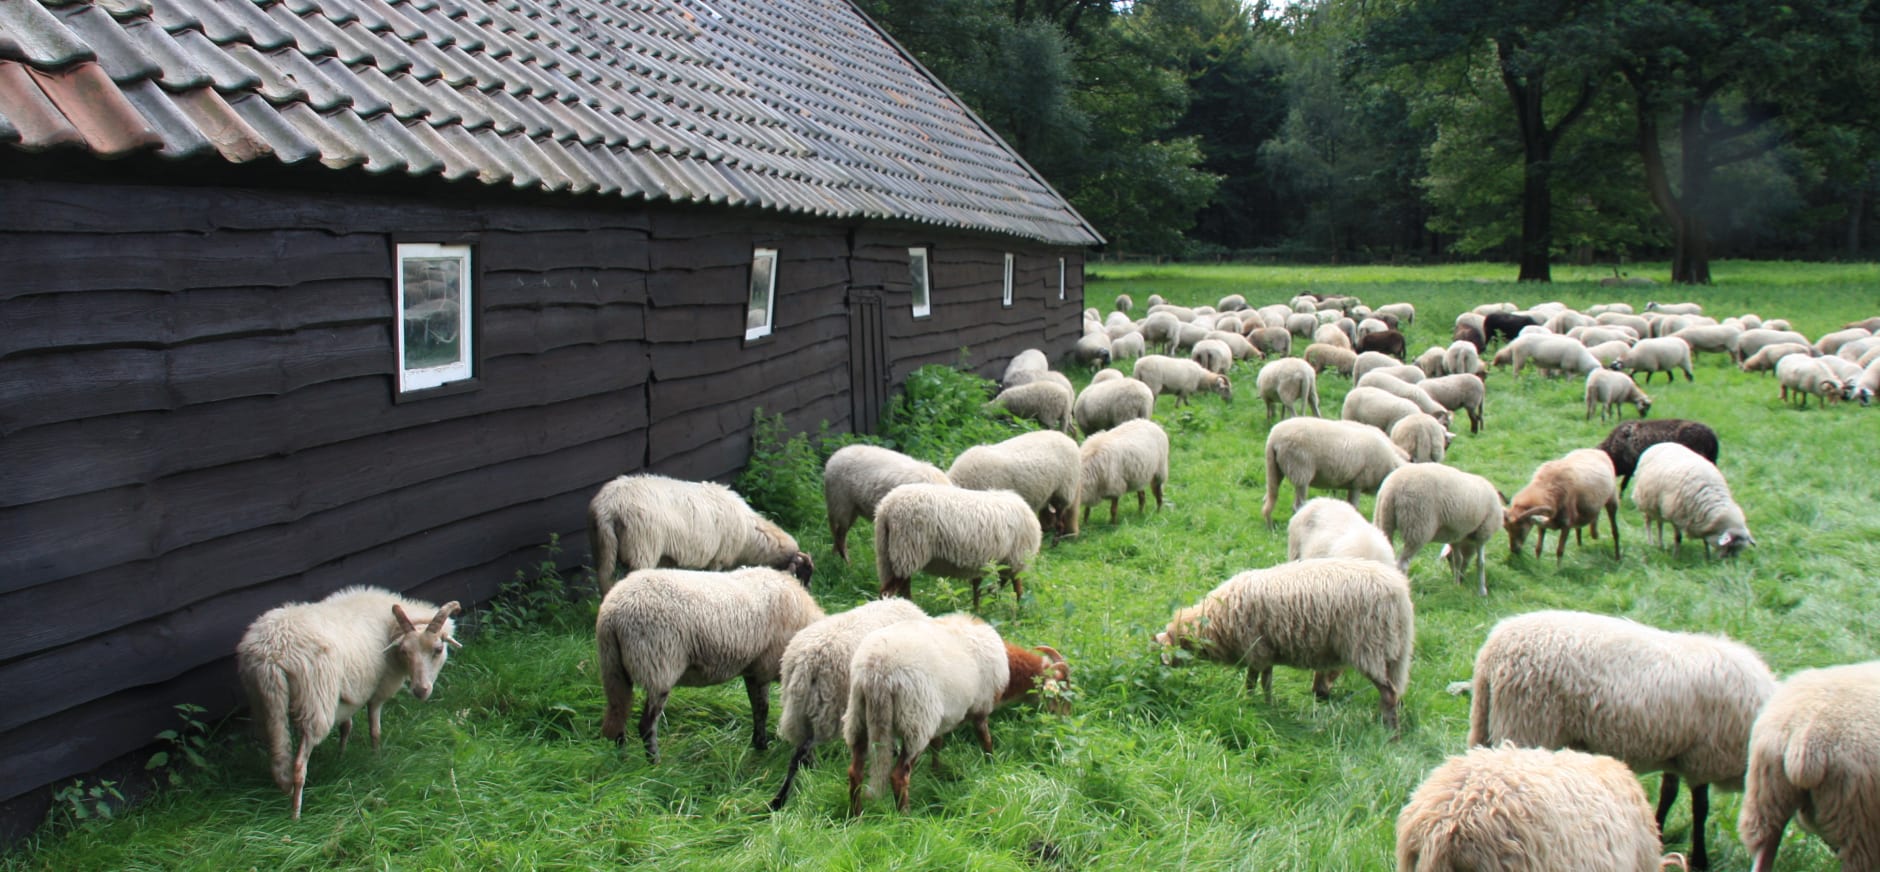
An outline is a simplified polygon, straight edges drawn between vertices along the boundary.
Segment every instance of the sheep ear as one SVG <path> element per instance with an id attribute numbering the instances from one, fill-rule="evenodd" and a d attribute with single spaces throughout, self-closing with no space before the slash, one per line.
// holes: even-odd
<path id="1" fill-rule="evenodd" d="M 443 629 L 444 623 L 461 610 L 460 604 L 456 601 L 450 601 L 443 606 L 435 613 L 425 631 L 434 634 L 438 633 Z"/>
<path id="2" fill-rule="evenodd" d="M 395 603 L 391 605 L 391 610 L 398 623 L 402 633 L 413 633 L 416 631 L 412 622 L 408 617 L 400 604 Z"/>

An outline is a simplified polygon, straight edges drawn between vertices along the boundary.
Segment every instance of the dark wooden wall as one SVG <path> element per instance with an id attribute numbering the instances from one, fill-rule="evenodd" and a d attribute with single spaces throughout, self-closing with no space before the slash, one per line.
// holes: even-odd
<path id="1" fill-rule="evenodd" d="M 0 802 L 113 760 L 175 725 L 174 703 L 202 703 L 218 716 L 239 702 L 231 655 L 243 628 L 265 609 L 353 584 L 376 584 L 432 599 L 483 600 L 559 533 L 569 565 L 585 559 L 585 502 L 605 479 L 643 469 L 691 479 L 730 479 L 748 460 L 754 409 L 783 414 L 791 428 L 850 427 L 847 294 L 851 285 L 881 289 L 895 383 L 921 363 L 953 363 L 964 344 L 979 372 L 995 376 L 1025 346 L 1065 352 L 1078 334 L 1082 253 L 1024 244 L 1014 308 L 999 305 L 1003 241 L 801 222 L 721 209 L 500 205 L 451 199 L 0 179 L 0 495 Z M 393 242 L 467 240 L 476 246 L 479 386 L 459 394 L 395 402 Z M 743 332 L 751 252 L 758 245 L 780 250 L 775 331 L 747 344 Z M 932 247 L 933 318 L 908 318 L 907 245 Z M 1057 256 L 1070 257 L 1068 299 L 1056 301 Z"/>

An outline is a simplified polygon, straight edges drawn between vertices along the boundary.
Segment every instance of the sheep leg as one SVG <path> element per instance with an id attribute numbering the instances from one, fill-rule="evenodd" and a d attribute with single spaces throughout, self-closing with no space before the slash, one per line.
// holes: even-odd
<path id="1" fill-rule="evenodd" d="M 974 576 L 970 581 L 972 592 L 972 609 L 974 613 L 979 613 L 981 604 L 981 586 L 983 578 L 980 576 Z"/>
<path id="2" fill-rule="evenodd" d="M 846 542 L 850 524 L 839 524 L 833 517 L 830 521 L 830 527 L 834 550 L 845 562 L 849 562 L 849 557 Z"/>
<path id="3" fill-rule="evenodd" d="M 1147 498 L 1147 494 L 1145 489 L 1138 489 L 1135 494 L 1138 499 L 1139 517 L 1147 514 L 1146 506 Z M 1160 507 L 1160 500 L 1158 497 L 1158 511 Z"/>
<path id="4" fill-rule="evenodd" d="M 1692 784 L 1690 786 L 1692 826 L 1691 837 L 1692 848 L 1691 857 L 1691 868 L 1696 872 L 1702 872 L 1709 869 L 1708 857 L 1705 847 L 1705 834 L 1708 812 L 1708 784 Z"/>
<path id="5" fill-rule="evenodd" d="M 863 782 L 865 771 L 868 742 L 867 737 L 863 737 L 851 743 L 851 761 L 848 772 L 849 784 L 849 817 L 855 817 L 860 815 Z"/>
<path id="6" fill-rule="evenodd" d="M 1664 831 L 1665 823 L 1677 795 L 1679 779 L 1675 773 L 1667 771 L 1662 776 L 1658 805 L 1656 811 L 1656 819 L 1661 835 Z"/>
<path id="7" fill-rule="evenodd" d="M 1157 504 L 1157 511 L 1160 512 L 1164 505 L 1163 484 L 1160 480 L 1151 481 L 1151 490 Z"/>
<path id="8" fill-rule="evenodd" d="M 1537 528 L 1537 541 L 1534 556 L 1538 559 L 1541 555 L 1544 545 L 1547 528 L 1543 526 Z"/>
<path id="9" fill-rule="evenodd" d="M 1564 550 L 1567 544 L 1568 536 L 1565 530 L 1562 530 L 1557 538 L 1556 557 L 1556 566 L 1559 567 L 1563 559 L 1564 554 Z M 1582 528 L 1576 527 L 1574 528 L 1576 536 Z M 1581 538 L 1578 543 L 1583 546 L 1584 542 Z"/>
<path id="10" fill-rule="evenodd" d="M 744 681 L 751 706 L 753 721 L 752 747 L 760 752 L 768 749 L 767 725 L 769 704 L 768 699 L 768 682 L 759 680 L 752 676 L 745 676 Z"/>
<path id="11" fill-rule="evenodd" d="M 352 718 L 351 717 L 337 723 L 337 727 L 339 738 L 339 746 L 338 753 L 344 754 L 353 726 Z"/>
<path id="12" fill-rule="evenodd" d="M 1015 610 L 1019 609 L 1022 605 L 1022 598 L 1023 594 L 1022 579 L 1018 573 L 1013 571 L 1002 571 L 1001 576 L 1013 588 L 1015 599 Z"/>
<path id="13" fill-rule="evenodd" d="M 1332 686 L 1343 670 L 1333 669 L 1315 672 L 1312 691 L 1316 698 L 1322 701 L 1330 699 Z"/>
<path id="14" fill-rule="evenodd" d="M 1617 501 L 1615 500 L 1605 507 L 1608 515 L 1614 548 L 1615 560 L 1621 559 L 1620 542 L 1620 535 L 1616 520 L 1617 508 Z M 1597 526 L 1597 519 L 1595 516 L 1594 523 L 1595 533 Z"/>
<path id="15" fill-rule="evenodd" d="M 989 713 L 974 716 L 974 727 L 984 751 L 988 754 L 993 753 L 993 743 L 989 728 Z"/>
<path id="16" fill-rule="evenodd" d="M 1755 852 L 1753 861 L 1752 872 L 1773 872 L 1775 865 L 1775 861 L 1780 839 L 1780 832 L 1775 838 L 1765 843 Z"/>
<path id="17" fill-rule="evenodd" d="M 1485 543 L 1476 545 L 1475 558 L 1478 570 L 1478 596 L 1487 597 L 1486 579 Z"/>
<path id="18" fill-rule="evenodd" d="M 768 807 L 774 812 L 780 810 L 787 800 L 792 791 L 795 778 L 800 767 L 810 761 L 813 754 L 814 746 L 813 741 L 806 741 L 795 749 L 787 768 L 786 777 L 777 795 L 773 799 Z"/>
<path id="19" fill-rule="evenodd" d="M 293 766 L 291 788 L 291 819 L 298 820 L 300 816 L 310 754 L 313 746 L 318 741 L 303 730 L 300 743 Z"/>
<path id="20" fill-rule="evenodd" d="M 889 779 L 898 811 L 906 812 L 909 805 L 909 785 L 913 768 L 919 756 L 918 752 L 910 755 L 904 750 L 897 758 L 895 764 L 890 773 Z"/>
<path id="21" fill-rule="evenodd" d="M 1401 736 L 1399 715 L 1401 702 L 1400 693 L 1385 682 L 1374 682 L 1378 688 L 1380 695 L 1380 709 L 1384 723 L 1393 733 L 1393 742 Z"/>
<path id="22" fill-rule="evenodd" d="M 638 726 L 638 733 L 645 745 L 649 761 L 657 764 L 659 757 L 656 730 L 658 718 L 662 715 L 670 690 L 659 690 L 649 687 L 647 692 Z"/>
<path id="23" fill-rule="evenodd" d="M 1109 502 L 1112 516 L 1112 524 L 1115 525 L 1119 523 L 1119 501 L 1118 497 L 1111 497 Z"/>
<path id="24" fill-rule="evenodd" d="M 374 752 L 381 750 L 382 741 L 381 715 L 384 704 L 383 700 L 368 703 L 367 709 L 370 741 Z M 350 732 L 352 718 L 348 717 L 343 726 L 344 732 Z"/>

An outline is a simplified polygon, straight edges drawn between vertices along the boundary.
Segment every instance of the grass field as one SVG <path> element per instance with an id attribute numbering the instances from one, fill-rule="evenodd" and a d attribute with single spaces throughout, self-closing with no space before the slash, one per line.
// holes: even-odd
<path id="1" fill-rule="evenodd" d="M 661 729 L 663 763 L 650 766 L 635 743 L 622 750 L 597 738 L 603 698 L 593 667 L 592 604 L 558 610 L 538 599 L 514 602 L 453 658 L 428 704 L 402 696 L 386 710 L 386 749 L 376 757 L 362 741 L 340 756 L 331 740 L 313 755 L 304 819 L 290 822 L 259 745 L 234 723 L 209 747 L 209 767 L 110 822 L 57 822 L 0 860 L 3 869 L 579 869 L 623 865 L 684 869 L 1391 869 L 1395 814 L 1428 770 L 1464 745 L 1468 699 L 1445 694 L 1445 684 L 1468 677 L 1474 652 L 1496 619 L 1545 607 L 1619 614 L 1667 628 L 1724 632 L 1759 649 L 1777 672 L 1880 657 L 1874 590 L 1880 578 L 1880 477 L 1873 472 L 1880 408 L 1785 409 L 1773 380 L 1703 356 L 1694 382 L 1652 383 L 1653 416 L 1702 419 L 1721 435 L 1721 463 L 1760 545 L 1732 564 L 1650 549 L 1629 500 L 1620 515 L 1626 553 L 1615 563 L 1608 547 L 1569 547 L 1564 564 L 1511 554 L 1503 537 L 1490 544 L 1487 599 L 1453 584 L 1432 546 L 1411 566 L 1419 634 L 1399 742 L 1379 724 L 1376 691 L 1354 674 L 1341 679 L 1330 702 L 1314 701 L 1306 673 L 1278 669 L 1273 706 L 1243 692 L 1241 671 L 1213 665 L 1163 668 L 1149 641 L 1170 614 L 1236 572 L 1282 561 L 1286 537 L 1262 526 L 1264 414 L 1248 364 L 1236 369 L 1237 403 L 1207 397 L 1179 410 L 1162 397 L 1155 417 L 1172 435 L 1174 458 L 1167 510 L 1112 526 L 1100 509 L 1080 538 L 1045 551 L 1027 576 L 1028 600 L 1018 614 L 1009 595 L 987 597 L 984 613 L 1009 639 L 1061 648 L 1075 664 L 1076 713 L 1067 720 L 1018 709 L 994 717 L 991 758 L 962 737 L 915 774 L 910 814 L 874 800 L 858 821 L 846 818 L 845 754 L 827 747 L 784 812 L 765 814 L 789 754 L 748 750 L 748 707 L 740 685 L 675 691 Z M 1371 268 L 1117 267 L 1095 273 L 1087 299 L 1106 311 L 1117 292 L 1198 305 L 1237 292 L 1259 305 L 1310 290 L 1417 304 L 1410 353 L 1447 340 L 1454 314 L 1481 302 L 1702 300 L 1712 313 L 1787 317 L 1810 337 L 1880 311 L 1880 267 L 1719 262 L 1713 288 L 1600 288 L 1601 270 L 1558 269 L 1553 286 L 1514 285 L 1509 267 Z M 1447 462 L 1486 476 L 1511 495 L 1540 462 L 1598 442 L 1610 425 L 1582 420 L 1581 381 L 1492 375 L 1485 433 L 1458 435 Z M 815 525 L 795 530 L 817 560 L 816 594 L 830 612 L 858 604 L 876 589 L 867 524 L 850 536 L 856 563 L 845 567 Z M 1736 794 L 1714 793 L 1708 833 L 1715 870 L 1747 870 L 1750 861 L 1735 838 Z M 1792 826 L 1781 853 L 1784 870 L 1837 869 L 1821 843 Z M 965 584 L 918 576 L 914 599 L 932 613 L 967 607 Z M 1681 798 L 1668 826 L 1668 848 L 1689 849 L 1689 804 Z M 1326 413 L 1333 416 L 1349 384 L 1333 375 L 1321 380 Z"/>

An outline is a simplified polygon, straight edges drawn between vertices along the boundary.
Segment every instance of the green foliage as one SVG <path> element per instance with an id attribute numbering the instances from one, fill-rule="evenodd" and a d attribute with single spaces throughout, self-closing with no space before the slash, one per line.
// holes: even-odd
<path id="1" fill-rule="evenodd" d="M 464 636 L 479 638 L 509 636 L 542 628 L 565 629 L 592 627 L 596 608 L 594 591 L 565 577 L 561 565 L 562 546 L 558 534 L 551 533 L 548 542 L 541 546 L 542 557 L 533 565 L 517 569 L 512 579 L 504 583 L 486 608 L 472 613 L 465 622 Z"/>
<path id="2" fill-rule="evenodd" d="M 881 434 L 887 446 L 945 469 L 958 454 L 970 446 L 1001 441 L 1015 434 L 1037 429 L 1036 423 L 989 413 L 985 406 L 995 393 L 995 384 L 966 370 L 963 357 L 959 368 L 928 364 L 911 373 L 881 419 Z"/>
<path id="3" fill-rule="evenodd" d="M 821 493 L 821 473 L 828 454 L 818 448 L 829 439 L 827 421 L 815 445 L 805 432 L 790 433 L 781 415 L 765 416 L 761 407 L 754 412 L 754 432 L 751 458 L 735 483 L 736 490 L 756 509 L 787 529 L 813 527 L 823 522 L 824 505 Z"/>
<path id="4" fill-rule="evenodd" d="M 145 769 L 148 773 L 161 771 L 166 782 L 173 787 L 185 782 L 184 767 L 197 771 L 209 770 L 213 767 L 203 753 L 208 750 L 211 729 L 201 718 L 207 712 L 204 707 L 190 703 L 179 703 L 173 706 L 183 724 L 180 728 L 161 731 L 155 737 L 168 748 L 154 753 L 146 763 Z"/>
<path id="5" fill-rule="evenodd" d="M 87 786 L 88 779 L 80 778 L 54 792 L 52 796 L 56 808 L 61 809 L 70 822 L 82 825 L 100 824 L 115 818 L 114 806 L 124 804 L 125 798 L 115 781 L 106 779 L 98 779 Z"/>

